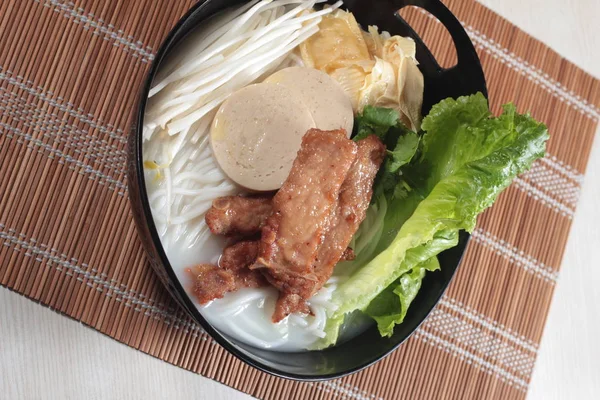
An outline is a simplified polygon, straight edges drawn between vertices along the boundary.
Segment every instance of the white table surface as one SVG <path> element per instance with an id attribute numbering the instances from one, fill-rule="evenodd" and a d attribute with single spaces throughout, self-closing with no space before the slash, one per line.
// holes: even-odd
<path id="1" fill-rule="evenodd" d="M 145 355 L 0 287 L 0 398 L 11 399 L 66 398 L 111 399 L 197 398 L 208 399 L 250 399 L 250 397 L 227 387 Z M 574 399 L 600 398 L 600 288 L 600 271 L 596 249 L 600 243 L 600 208 L 597 204 L 600 194 L 600 140 L 596 140 L 563 266 L 528 396 L 529 400 Z M 485 4 L 596 76 L 600 78 L 600 28 L 597 21 L 600 17 L 600 0 L 480 0 Z"/>

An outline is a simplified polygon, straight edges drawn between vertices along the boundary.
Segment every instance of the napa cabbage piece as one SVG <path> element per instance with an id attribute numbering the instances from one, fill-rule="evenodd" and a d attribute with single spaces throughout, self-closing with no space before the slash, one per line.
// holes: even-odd
<path id="1" fill-rule="evenodd" d="M 404 125 L 415 131 L 420 130 L 424 83 L 423 76 L 418 67 L 415 42 L 410 38 L 392 36 L 386 32 L 380 32 L 376 26 L 368 26 L 368 33 L 362 30 L 352 14 L 339 9 L 324 17 L 319 25 L 319 32 L 300 45 L 302 59 L 306 66 L 322 70 L 338 81 L 350 99 L 355 113 L 362 113 L 366 106 L 390 108 L 397 111 Z"/>
<path id="2" fill-rule="evenodd" d="M 359 112 L 363 110 L 366 105 L 389 108 L 396 108 L 400 95 L 399 91 L 400 89 L 397 84 L 397 67 L 390 62 L 376 57 L 374 66 L 370 74 L 366 76 L 363 86 L 359 94 Z"/>
<path id="3" fill-rule="evenodd" d="M 363 36 L 368 48 L 371 55 L 376 57 L 383 58 L 383 53 L 384 43 L 392 36 L 387 32 L 380 32 L 376 26 L 368 26 L 368 31 L 366 32 L 363 31 Z"/>
<path id="4" fill-rule="evenodd" d="M 367 78 L 371 73 L 375 64 L 375 62 L 371 60 L 366 61 L 345 67 L 336 69 L 329 73 L 330 77 L 337 81 L 351 101 L 352 106 L 355 113 L 359 112 L 359 104 L 361 101 L 361 91 L 365 85 L 365 82 Z"/>
<path id="5" fill-rule="evenodd" d="M 473 231 L 477 216 L 492 204 L 501 192 L 520 174 L 529 169 L 535 160 L 544 156 L 548 134 L 546 126 L 536 121 L 531 116 L 517 113 L 513 104 L 506 104 L 500 117 L 493 117 L 489 111 L 487 101 L 482 93 L 457 99 L 447 99 L 435 105 L 423 121 L 422 128 L 423 132 L 412 160 L 396 169 L 382 168 L 375 189 L 374 204 L 379 204 L 383 196 L 387 205 L 383 226 L 367 225 L 364 229 L 380 229 L 376 233 L 359 230 L 360 234 L 380 238 L 369 258 L 357 253 L 357 259 L 369 259 L 363 265 L 355 266 L 347 280 L 337 288 L 331 299 L 337 309 L 329 315 L 325 337 L 317 347 L 324 348 L 334 343 L 345 315 L 360 310 L 376 320 L 382 336 L 391 336 L 395 325 L 402 322 L 408 308 L 420 286 L 424 272 L 435 268 L 433 259 L 441 252 L 457 245 L 459 230 Z M 366 120 L 371 126 L 377 118 L 393 132 L 401 131 L 397 141 L 411 133 L 407 129 L 389 125 L 394 120 L 388 110 L 382 110 L 374 117 L 374 111 L 370 110 L 371 116 L 357 118 L 358 130 L 376 128 L 360 126 Z"/>
<path id="6" fill-rule="evenodd" d="M 353 14 L 339 9 L 332 13 L 323 17 L 320 23 L 318 32 L 301 44 L 300 49 L 301 55 L 306 66 L 330 73 L 337 69 L 353 65 L 360 62 L 373 60 L 363 36 L 362 31 Z"/>

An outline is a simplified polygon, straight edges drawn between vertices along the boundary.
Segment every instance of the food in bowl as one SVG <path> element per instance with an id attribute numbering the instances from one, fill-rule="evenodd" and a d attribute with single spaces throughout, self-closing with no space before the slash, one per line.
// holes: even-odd
<path id="1" fill-rule="evenodd" d="M 252 346 L 281 351 L 301 351 L 326 348 L 352 338 L 376 323 L 381 336 L 390 336 L 404 318 L 428 273 L 440 268 L 436 255 L 457 244 L 459 230 L 473 230 L 477 215 L 490 206 L 504 188 L 546 151 L 547 129 L 527 115 L 519 115 L 510 104 L 498 118 L 490 114 L 486 98 L 481 94 L 440 101 L 426 116 L 421 115 L 424 81 L 416 60 L 413 40 L 385 33 L 372 26 L 363 31 L 352 14 L 340 9 L 342 2 L 322 7 L 315 1 L 255 1 L 218 15 L 201 33 L 190 37 L 188 51 L 176 53 L 162 68 L 152 88 L 144 126 L 143 153 L 146 185 L 152 212 L 167 257 L 202 315 L 217 329 Z"/>

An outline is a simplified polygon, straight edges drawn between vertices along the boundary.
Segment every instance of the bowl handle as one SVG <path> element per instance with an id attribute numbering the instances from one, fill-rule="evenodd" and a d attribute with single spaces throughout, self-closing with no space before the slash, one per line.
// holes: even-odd
<path id="1" fill-rule="evenodd" d="M 408 26 L 397 11 L 407 6 L 416 6 L 422 8 L 438 19 L 444 26 L 451 36 L 457 53 L 457 64 L 453 67 L 446 69 L 440 67 L 436 60 L 435 62 L 437 73 L 443 75 L 450 71 L 450 76 L 445 76 L 444 80 L 450 78 L 458 74 L 469 77 L 472 82 L 473 92 L 480 91 L 487 97 L 487 89 L 484 76 L 478 55 L 470 38 L 461 23 L 451 11 L 439 0 L 391 0 L 395 11 L 395 17 L 399 19 Z"/>

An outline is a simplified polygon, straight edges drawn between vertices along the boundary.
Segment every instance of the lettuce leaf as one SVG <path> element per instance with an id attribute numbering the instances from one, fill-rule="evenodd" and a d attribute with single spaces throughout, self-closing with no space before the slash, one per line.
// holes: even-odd
<path id="1" fill-rule="evenodd" d="M 324 347 L 335 342 L 335 334 L 345 314 L 358 310 L 369 311 L 380 320 L 379 326 L 381 335 L 390 335 L 394 325 L 403 319 L 402 310 L 391 309 L 386 313 L 381 306 L 371 305 L 382 293 L 396 290 L 395 282 L 444 250 L 456 245 L 459 231 L 464 229 L 470 232 L 474 229 L 477 216 L 494 202 L 500 193 L 509 186 L 515 177 L 527 170 L 536 159 L 544 156 L 548 134 L 546 126 L 525 115 L 518 114 L 513 104 L 505 105 L 503 114 L 496 118 L 490 114 L 486 98 L 480 93 L 456 99 L 446 99 L 434 106 L 422 124 L 423 133 L 416 158 L 399 169 L 397 186 L 393 193 L 376 189 L 377 196 L 386 196 L 387 206 L 384 225 L 373 257 L 363 265 L 355 269 L 348 279 L 333 292 L 332 301 L 337 307 L 327 324 L 327 339 L 320 344 Z M 405 296 L 405 307 L 411 304 Z M 392 122 L 390 117 L 385 124 Z"/>
<path id="2" fill-rule="evenodd" d="M 416 266 L 411 270 L 403 275 L 396 281 L 379 294 L 368 306 L 365 313 L 374 319 L 382 336 L 392 337 L 394 326 L 403 322 L 409 307 L 412 302 L 417 295 L 426 272 L 441 269 L 437 258 L 435 256 Z"/>

